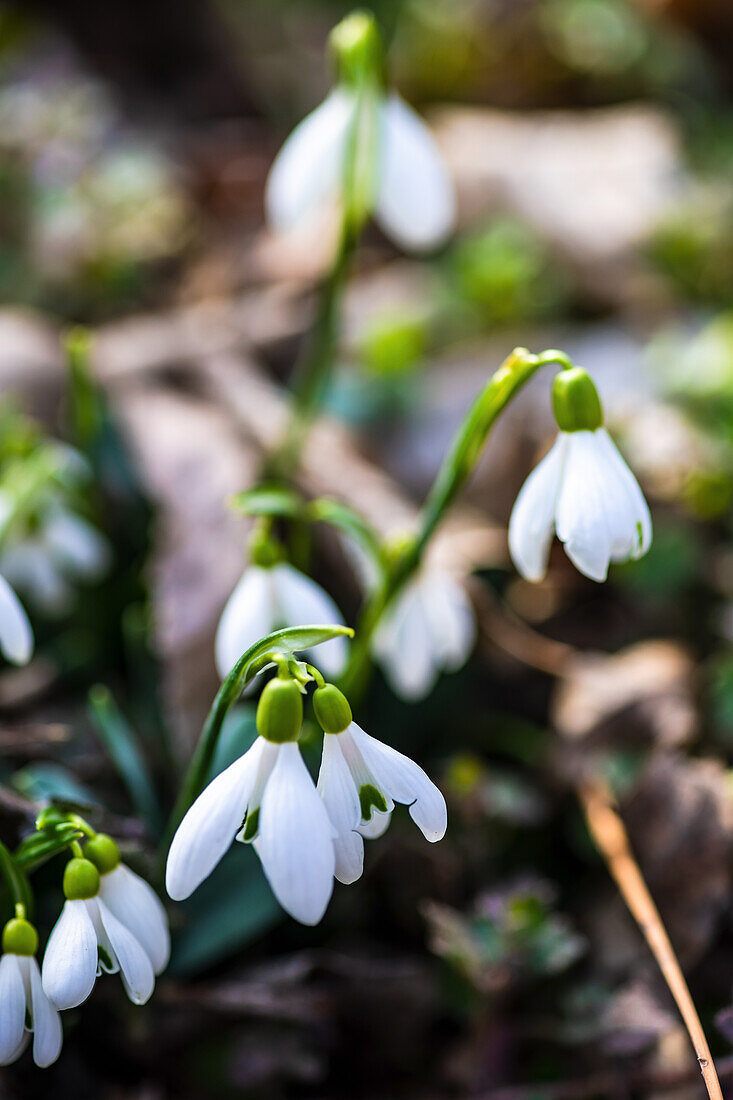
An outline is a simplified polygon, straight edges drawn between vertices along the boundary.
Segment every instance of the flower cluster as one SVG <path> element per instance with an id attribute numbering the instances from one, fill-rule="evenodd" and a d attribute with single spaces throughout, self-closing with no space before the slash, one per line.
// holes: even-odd
<path id="1" fill-rule="evenodd" d="M 63 1040 L 59 1011 L 76 1007 L 88 998 L 100 973 L 119 973 L 129 998 L 134 1004 L 144 1004 L 152 993 L 156 976 L 166 967 L 171 949 L 165 910 L 152 888 L 120 860 L 120 852 L 112 837 L 93 833 L 82 848 L 74 843 L 75 854 L 66 865 L 63 882 L 65 904 L 48 940 L 41 971 L 37 962 L 38 934 L 26 917 L 23 905 L 16 906 L 16 916 L 4 926 L 0 964 L 0 1064 L 10 1063 L 20 1057 L 33 1033 L 33 1059 L 41 1067 L 50 1065 L 58 1057 Z"/>
<path id="2" fill-rule="evenodd" d="M 363 870 L 363 838 L 379 836 L 387 827 L 396 802 L 408 805 L 413 819 L 429 841 L 439 841 L 446 831 L 447 815 L 444 797 L 417 763 L 367 734 L 352 720 L 351 709 L 343 693 L 312 670 L 319 684 L 313 696 L 314 712 L 324 732 L 323 758 L 316 787 L 297 746 L 303 718 L 302 685 L 283 669 L 264 687 L 257 709 L 258 736 L 251 748 L 207 786 L 184 816 L 173 839 L 167 861 L 166 884 L 169 895 L 179 901 L 192 893 L 221 860 L 234 838 L 253 845 L 275 896 L 286 911 L 302 923 L 314 925 L 322 918 L 332 894 L 334 878 L 343 883 L 354 883 Z"/>

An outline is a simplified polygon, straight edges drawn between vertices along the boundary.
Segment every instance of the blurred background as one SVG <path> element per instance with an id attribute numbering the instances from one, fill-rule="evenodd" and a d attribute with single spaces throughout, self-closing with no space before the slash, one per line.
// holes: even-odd
<path id="1" fill-rule="evenodd" d="M 56 1066 L 39 1072 L 28 1057 L 0 1072 L 5 1097 L 203 1098 L 358 1100 L 557 1100 L 589 1097 L 700 1097 L 695 1058 L 658 972 L 587 834 L 575 792 L 579 779 L 597 769 L 614 783 L 636 852 L 691 984 L 727 1087 L 733 1089 L 733 780 L 733 5 L 721 0 L 386 0 L 377 6 L 394 84 L 429 120 L 458 189 L 459 230 L 438 256 L 408 260 L 371 227 L 349 287 L 336 377 L 301 474 L 304 492 L 337 495 L 362 509 L 383 533 L 410 522 L 471 397 L 514 345 L 562 348 L 594 375 L 618 440 L 652 503 L 656 538 L 649 554 L 596 587 L 554 552 L 547 581 L 532 587 L 516 577 L 507 557 L 505 525 L 517 489 L 553 434 L 547 377 L 536 377 L 502 420 L 439 552 L 450 565 L 469 562 L 482 639 L 469 664 L 416 706 L 397 700 L 377 672 L 358 716 L 368 731 L 417 757 L 446 791 L 451 826 L 443 843 L 428 847 L 404 814 L 368 852 L 363 880 L 337 891 L 323 924 L 310 930 L 283 918 L 250 851 L 238 849 L 187 903 L 171 908 L 175 955 L 146 1010 L 130 1007 L 116 981 L 101 982 L 87 1008 L 65 1014 L 65 1048 Z M 120 838 L 128 862 L 151 876 L 162 819 L 216 689 L 212 638 L 221 609 L 243 566 L 248 524 L 225 506 L 229 495 L 250 485 L 282 427 L 288 378 L 312 316 L 313 293 L 330 260 L 328 240 L 276 239 L 264 228 L 262 195 L 268 168 L 285 135 L 330 87 L 325 38 L 348 6 L 327 0 L 1 1 L 0 18 L 0 470 L 34 450 L 47 432 L 86 455 L 80 508 L 106 536 L 113 559 L 103 576 L 86 576 L 61 619 L 51 600 L 33 614 L 40 648 L 28 669 L 0 672 L 0 826 L 10 841 L 24 835 L 44 798 L 69 799 Z M 321 531 L 309 566 L 354 623 L 359 587 L 344 547 Z M 58 335 L 72 323 L 91 329 L 94 373 L 67 369 Z M 217 768 L 253 739 L 253 708 L 244 703 L 228 721 Z M 58 860 L 39 873 L 39 925 L 49 928 L 61 903 Z"/>

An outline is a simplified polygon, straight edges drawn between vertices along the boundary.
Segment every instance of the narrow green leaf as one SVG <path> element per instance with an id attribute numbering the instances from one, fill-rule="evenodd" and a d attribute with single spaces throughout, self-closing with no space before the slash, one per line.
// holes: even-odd
<path id="1" fill-rule="evenodd" d="M 274 485 L 265 485 L 242 492 L 232 497 L 230 503 L 232 508 L 243 515 L 259 517 L 266 516 L 274 516 L 286 518 L 295 518 L 300 514 L 304 503 L 302 497 L 291 489 Z"/>
<path id="2" fill-rule="evenodd" d="M 67 823 L 58 827 L 51 833 L 37 833 L 27 838 L 20 844 L 15 853 L 15 863 L 27 873 L 35 870 L 48 860 L 66 849 L 72 841 L 82 839 L 83 833 L 71 824 Z"/>
<path id="3" fill-rule="evenodd" d="M 134 733 L 117 706 L 108 689 L 102 685 L 97 685 L 90 690 L 88 700 L 93 724 L 127 788 L 136 811 L 143 817 L 154 835 L 159 835 L 162 827 L 161 813 L 154 788 L 143 756 Z"/>
<path id="4" fill-rule="evenodd" d="M 14 774 L 12 781 L 13 787 L 29 798 L 39 802 L 52 801 L 71 804 L 75 807 L 87 808 L 98 805 L 98 800 L 91 790 L 77 780 L 71 771 L 61 765 L 45 762 L 40 762 L 27 766 Z"/>

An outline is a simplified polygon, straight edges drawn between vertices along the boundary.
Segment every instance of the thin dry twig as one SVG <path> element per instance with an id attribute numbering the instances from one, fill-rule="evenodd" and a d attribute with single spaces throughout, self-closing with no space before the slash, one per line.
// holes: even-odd
<path id="1" fill-rule="evenodd" d="M 596 779 L 581 786 L 579 793 L 591 835 L 603 856 L 625 902 L 641 929 L 677 1005 L 691 1040 L 710 1100 L 723 1100 L 720 1083 L 703 1028 L 683 974 L 659 913 L 632 852 L 625 827 L 615 807 L 612 793 L 604 781 Z"/>

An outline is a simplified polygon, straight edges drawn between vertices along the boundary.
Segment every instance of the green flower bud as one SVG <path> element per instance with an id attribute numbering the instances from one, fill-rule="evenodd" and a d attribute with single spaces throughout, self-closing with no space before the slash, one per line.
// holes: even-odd
<path id="1" fill-rule="evenodd" d="M 16 955 L 31 956 L 35 955 L 38 947 L 38 935 L 34 926 L 24 918 L 13 918 L 5 924 L 2 935 L 2 952 Z"/>
<path id="2" fill-rule="evenodd" d="M 383 83 L 384 73 L 384 56 L 380 33 L 374 15 L 365 11 L 355 11 L 343 19 L 332 31 L 329 38 L 329 48 L 334 58 L 339 82 L 353 87 L 370 77 Z"/>
<path id="3" fill-rule="evenodd" d="M 258 704 L 256 716 L 256 723 L 258 734 L 272 743 L 283 743 L 297 740 L 302 725 L 303 715 L 302 695 L 298 686 L 292 679 L 277 677 L 268 682 L 263 691 Z"/>
<path id="4" fill-rule="evenodd" d="M 269 531 L 258 525 L 254 530 L 249 540 L 248 549 L 248 556 L 252 564 L 264 568 L 269 568 L 284 560 L 284 554 L 282 546 L 272 535 Z"/>
<path id="5" fill-rule="evenodd" d="M 587 372 L 581 368 L 574 367 L 560 372 L 554 379 L 552 394 L 552 401 L 555 418 L 560 429 L 566 432 L 586 430 L 593 431 L 602 426 L 603 422 L 602 406 L 595 385 Z"/>
<path id="6" fill-rule="evenodd" d="M 313 697 L 313 704 L 316 717 L 324 732 L 330 734 L 338 734 L 347 729 L 352 720 L 352 712 L 348 700 L 340 690 L 333 684 L 328 684 L 315 690 Z"/>
<path id="7" fill-rule="evenodd" d="M 84 845 L 84 856 L 93 863 L 101 875 L 108 873 L 115 869 L 120 864 L 120 853 L 116 842 L 109 836 L 105 834 L 98 834 Z"/>
<path id="8" fill-rule="evenodd" d="M 64 872 L 63 887 L 65 897 L 69 900 L 89 899 L 97 895 L 100 884 L 100 875 L 95 865 L 90 860 L 83 858 L 72 858 L 67 864 Z"/>

